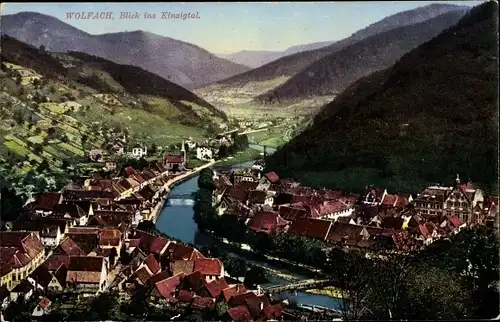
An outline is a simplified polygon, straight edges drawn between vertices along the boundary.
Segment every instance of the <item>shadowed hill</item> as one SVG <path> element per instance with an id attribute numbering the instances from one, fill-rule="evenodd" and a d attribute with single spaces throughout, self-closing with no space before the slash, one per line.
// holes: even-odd
<path id="1" fill-rule="evenodd" d="M 326 95 L 338 94 L 350 84 L 360 78 L 378 70 L 384 69 L 395 63 L 402 55 L 421 44 L 431 39 L 445 29 L 454 24 L 468 11 L 464 9 L 449 12 L 424 22 L 395 29 L 372 36 L 318 60 L 305 68 L 287 81 L 270 92 L 256 98 L 257 100 L 270 103 L 283 100 Z"/>
<path id="2" fill-rule="evenodd" d="M 313 50 L 296 53 L 279 59 L 260 67 L 229 78 L 218 82 L 218 84 L 233 85 L 242 85 L 250 81 L 267 81 L 282 76 L 292 76 L 299 72 L 313 62 L 330 54 L 340 50 L 361 40 L 377 34 L 404 26 L 421 22 L 435 17 L 441 14 L 452 11 L 462 9 L 463 7 L 454 5 L 435 4 L 399 13 L 385 18 L 355 33 L 349 37 L 334 43 L 328 46 Z"/>
<path id="3" fill-rule="evenodd" d="M 120 90 L 116 90 L 108 83 L 99 81 L 94 77 L 90 77 L 81 71 L 90 69 L 107 74 L 122 87 L 126 93 L 134 95 L 149 95 L 167 98 L 178 107 L 182 105 L 181 101 L 191 102 L 204 108 L 221 119 L 227 119 L 225 114 L 191 92 L 180 86 L 164 79 L 159 76 L 139 67 L 117 64 L 102 58 L 82 53 L 72 52 L 66 54 L 66 58 L 76 59 L 75 68 L 66 68 L 61 60 L 54 57 L 50 52 L 43 52 L 36 48 L 19 41 L 11 37 L 5 35 L 1 37 L 2 47 L 1 57 L 3 62 L 11 62 L 34 70 L 44 76 L 50 78 L 54 78 L 64 82 L 75 81 L 79 83 L 101 91 L 112 92 L 120 94 Z M 188 108 L 184 106 L 184 111 L 196 117 Z"/>
<path id="4" fill-rule="evenodd" d="M 343 181 L 337 176 L 353 168 L 372 169 L 386 186 L 399 191 L 411 190 L 416 182 L 448 182 L 456 173 L 492 188 L 496 188 L 498 145 L 498 3 L 488 2 L 470 10 L 457 24 L 402 57 L 394 66 L 362 78 L 345 90 L 316 116 L 314 124 L 267 160 L 269 168 L 277 169 L 281 174 L 298 176 L 304 171 L 320 172 L 321 178 L 333 185 Z M 357 183 L 357 189 L 369 183 L 365 181 Z M 312 179 L 310 174 L 305 179 Z"/>
<path id="5" fill-rule="evenodd" d="M 139 66 L 168 80 L 187 88 L 192 88 L 217 81 L 245 71 L 249 68 L 218 57 L 195 45 L 174 39 L 142 31 L 123 32 L 98 35 L 91 35 L 67 24 L 54 17 L 32 12 L 23 12 L 15 14 L 2 16 L 1 32 L 36 47 L 43 45 L 48 51 L 60 52 L 77 51 L 105 58 L 119 64 Z"/>

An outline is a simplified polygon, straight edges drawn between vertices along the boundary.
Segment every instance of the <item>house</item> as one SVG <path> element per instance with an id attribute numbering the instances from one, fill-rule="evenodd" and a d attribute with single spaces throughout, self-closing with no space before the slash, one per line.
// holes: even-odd
<path id="1" fill-rule="evenodd" d="M 103 154 L 102 150 L 97 149 L 93 149 L 88 152 L 88 158 L 93 161 L 98 162 L 102 161 L 103 155 Z"/>
<path id="2" fill-rule="evenodd" d="M 207 282 L 213 281 L 213 280 L 224 277 L 224 267 L 221 261 L 217 258 L 198 258 L 194 260 L 194 271 L 200 272 L 205 278 Z"/>
<path id="3" fill-rule="evenodd" d="M 252 230 L 256 232 L 274 233 L 280 231 L 284 231 L 289 224 L 290 223 L 280 217 L 279 213 L 273 212 L 268 212 L 262 211 L 256 213 L 250 220 L 248 224 L 248 229 Z"/>
<path id="4" fill-rule="evenodd" d="M 474 214 L 474 209 L 478 203 L 482 203 L 484 200 L 484 196 L 482 190 L 474 188 L 470 182 L 467 184 L 460 184 L 460 180 L 458 174 L 457 175 L 455 186 L 450 190 L 443 205 L 443 209 L 446 216 L 457 216 L 464 223 L 470 224 L 476 221 Z"/>
<path id="5" fill-rule="evenodd" d="M 382 201 L 387 193 L 386 189 L 377 188 L 370 186 L 365 187 L 365 191 L 361 201 L 362 203 L 370 205 L 380 205 Z"/>
<path id="6" fill-rule="evenodd" d="M 449 215 L 458 217 L 463 222 L 469 224 L 475 222 L 474 213 L 474 209 L 477 204 L 484 201 L 484 196 L 482 191 L 473 187 L 471 183 L 465 184 L 461 184 L 458 174 L 453 187 L 443 187 L 438 185 L 434 186 L 430 186 L 418 195 L 413 202 L 416 211 L 421 214 L 428 215 L 438 218 Z"/>
<path id="7" fill-rule="evenodd" d="M 13 269 L 8 263 L 2 262 L 0 264 L 0 273 L 1 277 L 0 282 L 0 286 L 4 287 L 8 290 L 12 288 L 13 284 L 12 285 L 13 277 L 12 275 Z"/>
<path id="8" fill-rule="evenodd" d="M 33 286 L 35 290 L 39 290 L 44 291 L 48 290 L 49 285 L 54 277 L 50 272 L 44 265 L 39 265 L 27 278 L 27 279 Z"/>
<path id="9" fill-rule="evenodd" d="M 136 158 L 138 159 L 147 156 L 147 146 L 136 145 L 132 150 L 130 153 L 131 156 Z"/>
<path id="10" fill-rule="evenodd" d="M 15 286 L 10 292 L 10 302 L 14 302 L 18 300 L 19 297 L 24 298 L 24 300 L 28 300 L 33 294 L 34 292 L 34 288 L 32 284 L 24 278 L 20 283 Z"/>
<path id="11" fill-rule="evenodd" d="M 42 218 L 30 216 L 21 216 L 13 225 L 13 230 L 18 231 L 38 231 L 42 244 L 46 247 L 55 247 L 60 243 L 62 236 L 66 233 L 68 225 L 66 221 L 61 219 L 50 218 L 46 217 Z"/>
<path id="12" fill-rule="evenodd" d="M 56 207 L 62 202 L 63 198 L 62 194 L 58 193 L 46 192 L 48 193 L 43 193 L 39 194 L 35 197 L 35 201 L 33 203 L 32 208 L 35 212 L 35 213 L 40 215 L 45 216 L 52 214 Z"/>
<path id="13" fill-rule="evenodd" d="M 185 276 L 183 273 L 181 273 L 176 275 L 162 280 L 155 283 L 151 295 L 154 298 L 161 298 L 167 302 L 176 302 L 175 295 L 177 288 L 181 283 Z"/>
<path id="14" fill-rule="evenodd" d="M 252 321 L 252 317 L 246 305 L 241 305 L 239 306 L 233 307 L 227 310 L 227 315 L 229 319 L 229 320 L 237 322 L 243 322 Z"/>
<path id="15" fill-rule="evenodd" d="M 265 191 L 257 190 L 252 190 L 248 192 L 247 205 L 267 205 L 271 207 L 273 206 L 274 200 L 273 194 Z"/>
<path id="16" fill-rule="evenodd" d="M 232 182 L 235 186 L 241 182 L 258 182 L 260 178 L 260 172 L 257 172 L 257 174 L 252 171 L 251 171 L 244 169 L 235 169 L 231 174 Z"/>
<path id="17" fill-rule="evenodd" d="M 43 262 L 45 255 L 45 250 L 40 240 L 38 233 L 32 232 L 0 232 L 0 255 L 2 266 L 2 270 L 6 271 L 8 270 L 4 265 L 9 265 L 12 269 L 12 282 L 11 287 L 26 278 L 33 270 Z"/>
<path id="18" fill-rule="evenodd" d="M 70 204 L 68 203 L 58 204 L 54 211 L 54 217 L 70 219 L 75 222 L 75 224 L 79 226 L 83 226 L 87 225 L 88 221 L 94 214 L 93 207 L 92 203 L 88 202 L 74 202 Z"/>
<path id="19" fill-rule="evenodd" d="M 168 155 L 164 157 L 164 165 L 167 170 L 170 170 L 175 172 L 177 171 L 181 171 L 185 170 L 186 161 L 184 156 L 176 155 Z"/>
<path id="20" fill-rule="evenodd" d="M 0 311 L 2 311 L 5 309 L 6 309 L 10 302 L 10 293 L 8 289 L 5 285 L 0 285 Z M 0 317 L 1 319 L 1 315 Z"/>
<path id="21" fill-rule="evenodd" d="M 213 152 L 211 148 L 210 147 L 200 146 L 196 148 L 196 158 L 203 161 L 208 161 L 212 159 L 213 159 Z"/>
<path id="22" fill-rule="evenodd" d="M 303 236 L 318 239 L 324 241 L 327 237 L 331 227 L 332 223 L 330 220 L 319 219 L 305 218 L 298 218 L 291 224 L 287 231 L 288 233 L 299 236 Z"/>
<path id="23" fill-rule="evenodd" d="M 51 309 L 51 305 L 52 303 L 47 297 L 43 297 L 35 308 L 32 314 L 32 317 L 36 319 L 41 317 L 50 313 Z"/>
<path id="24" fill-rule="evenodd" d="M 92 294 L 104 291 L 107 285 L 107 266 L 104 257 L 100 256 L 72 256 L 68 266 L 66 278 L 66 283 L 76 288 L 77 292 Z"/>
<path id="25" fill-rule="evenodd" d="M 116 170 L 117 166 L 117 163 L 114 161 L 106 161 L 105 163 L 104 170 L 107 171 L 112 171 Z"/>
<path id="26" fill-rule="evenodd" d="M 318 213 L 319 218 L 324 219 L 330 219 L 336 221 L 340 217 L 349 217 L 353 214 L 354 210 L 354 204 L 350 204 L 339 200 L 328 200 L 330 201 L 325 201 L 315 207 Z"/>
<path id="27" fill-rule="evenodd" d="M 275 184 L 279 182 L 279 176 L 273 171 L 274 172 L 269 172 L 263 175 L 261 179 L 260 178 L 260 182 L 264 183 Z"/>

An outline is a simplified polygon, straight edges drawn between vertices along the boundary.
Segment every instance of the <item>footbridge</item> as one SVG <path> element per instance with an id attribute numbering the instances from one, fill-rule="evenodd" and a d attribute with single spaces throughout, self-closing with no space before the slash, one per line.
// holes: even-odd
<path id="1" fill-rule="evenodd" d="M 332 280 L 328 279 L 307 279 L 303 280 L 297 281 L 283 285 L 273 286 L 261 289 L 265 292 L 273 294 L 274 293 L 279 293 L 285 291 L 296 291 L 326 286 L 332 283 Z"/>
<path id="2" fill-rule="evenodd" d="M 168 199 L 167 204 L 173 206 L 193 206 L 194 204 L 193 194 L 176 194 L 168 196 Z"/>

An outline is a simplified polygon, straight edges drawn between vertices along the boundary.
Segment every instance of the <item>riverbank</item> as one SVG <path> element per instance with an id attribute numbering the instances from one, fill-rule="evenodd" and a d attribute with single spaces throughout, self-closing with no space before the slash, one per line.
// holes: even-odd
<path id="1" fill-rule="evenodd" d="M 252 161 L 258 159 L 262 157 L 261 152 L 257 150 L 252 148 L 249 148 L 242 151 L 240 151 L 233 155 L 220 161 L 217 165 L 226 166 L 233 165 L 247 162 Z"/>
<path id="2" fill-rule="evenodd" d="M 321 289 L 310 289 L 305 291 L 306 293 L 318 295 L 322 295 L 334 298 L 344 298 L 344 295 L 343 295 L 341 290 L 336 287 L 332 286 L 328 286 Z"/>
<path id="3" fill-rule="evenodd" d="M 165 184 L 166 194 L 162 198 L 160 202 L 154 207 L 150 215 L 150 220 L 154 223 L 156 223 L 158 216 L 161 212 L 164 207 L 169 195 L 172 188 L 190 178 L 198 173 L 202 170 L 218 163 L 218 161 L 213 160 L 203 165 L 190 170 L 178 176 L 172 178 L 168 180 Z"/>

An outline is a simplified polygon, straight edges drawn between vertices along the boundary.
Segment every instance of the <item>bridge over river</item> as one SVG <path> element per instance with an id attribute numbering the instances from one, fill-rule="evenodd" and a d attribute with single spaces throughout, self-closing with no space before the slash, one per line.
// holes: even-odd
<path id="1" fill-rule="evenodd" d="M 282 285 L 278 285 L 265 288 L 262 288 L 263 292 L 267 292 L 272 294 L 275 293 L 279 293 L 285 291 L 297 291 L 321 287 L 326 286 L 333 283 L 331 279 L 305 279 L 307 280 L 302 280 Z"/>
<path id="2" fill-rule="evenodd" d="M 193 206 L 194 204 L 194 196 L 191 194 L 177 194 L 173 195 L 169 195 L 167 205 L 174 206 Z"/>

